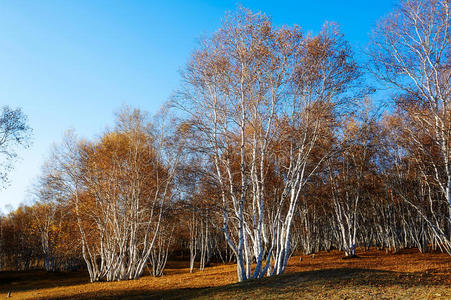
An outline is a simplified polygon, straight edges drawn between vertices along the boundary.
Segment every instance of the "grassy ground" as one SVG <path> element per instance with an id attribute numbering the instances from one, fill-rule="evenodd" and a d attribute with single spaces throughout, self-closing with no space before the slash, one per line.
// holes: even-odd
<path id="1" fill-rule="evenodd" d="M 165 276 L 158 278 L 144 276 L 138 280 L 107 283 L 88 283 L 87 273 L 47 273 L 42 271 L 20 272 L 0 272 L 0 299 L 5 298 L 10 290 L 12 299 L 189 299 L 361 299 L 451 299 L 451 258 L 445 254 L 422 254 L 415 250 L 402 250 L 400 254 L 390 254 L 374 250 L 358 253 L 360 258 L 343 260 L 340 252 L 321 253 L 314 256 L 303 256 L 301 263 L 298 256 L 291 259 L 285 275 L 240 283 L 236 283 L 236 270 L 234 265 L 219 265 L 213 266 L 202 272 L 198 271 L 192 274 L 188 273 L 187 263 L 173 262 L 168 265 Z"/>

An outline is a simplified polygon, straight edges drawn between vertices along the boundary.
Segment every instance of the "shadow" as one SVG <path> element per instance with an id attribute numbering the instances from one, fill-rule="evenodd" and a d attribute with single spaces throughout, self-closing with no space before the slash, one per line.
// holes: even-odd
<path id="1" fill-rule="evenodd" d="M 399 287 L 403 289 L 439 286 L 449 286 L 451 279 L 450 275 L 436 274 L 432 272 L 420 273 L 410 273 L 354 268 L 341 268 L 337 269 L 326 269 L 314 271 L 297 272 L 255 280 L 249 280 L 244 282 L 209 288 L 186 288 L 166 290 L 154 290 L 150 288 L 137 290 L 107 290 L 77 294 L 76 299 L 166 299 L 194 299 L 198 298 L 209 299 L 240 299 L 244 297 L 251 299 L 257 299 L 263 296 L 267 299 L 279 298 L 283 295 L 296 297 L 308 292 L 330 292 L 332 296 L 338 289 L 358 289 L 365 288 L 386 289 L 392 287 Z M 44 299 L 74 299 L 73 295 L 69 297 L 49 298 Z"/>
<path id="2" fill-rule="evenodd" d="M 89 276 L 87 272 L 49 272 L 42 270 L 32 270 L 30 271 L 4 271 L 0 272 L 0 293 L 7 293 L 11 291 L 12 293 L 21 291 L 36 290 L 55 287 L 69 286 L 88 283 L 89 281 Z"/>

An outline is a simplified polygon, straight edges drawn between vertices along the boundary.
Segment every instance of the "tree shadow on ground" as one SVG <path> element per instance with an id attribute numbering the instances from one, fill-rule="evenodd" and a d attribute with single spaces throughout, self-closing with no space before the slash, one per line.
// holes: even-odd
<path id="1" fill-rule="evenodd" d="M 407 290 L 411 288 L 433 287 L 448 286 L 451 282 L 450 274 L 442 275 L 432 273 L 410 273 L 353 268 L 340 268 L 338 269 L 328 269 L 313 271 L 289 273 L 283 275 L 216 287 L 204 288 L 187 288 L 167 290 L 153 290 L 149 288 L 137 290 L 106 290 L 95 292 L 80 293 L 76 296 L 52 298 L 45 299 L 153 299 L 264 299 L 273 299 L 300 298 L 304 295 L 309 295 L 314 298 L 329 297 L 331 294 L 333 298 L 340 297 L 334 292 L 338 290 L 344 291 L 348 288 L 353 291 L 358 290 L 365 291 L 382 290 L 395 287 L 401 290 Z"/>
<path id="2" fill-rule="evenodd" d="M 19 271 L 4 271 L 0 272 L 0 293 L 7 293 L 10 291 L 14 292 L 32 290 L 55 287 L 69 286 L 87 283 L 89 282 L 89 276 L 87 272 L 47 272 L 43 270 L 32 270 L 27 272 Z"/>

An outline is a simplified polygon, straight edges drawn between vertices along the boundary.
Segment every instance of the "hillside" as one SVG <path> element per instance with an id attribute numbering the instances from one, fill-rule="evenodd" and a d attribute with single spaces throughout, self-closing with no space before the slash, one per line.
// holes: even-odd
<path id="1" fill-rule="evenodd" d="M 422 299 L 451 299 L 451 259 L 448 255 L 440 253 L 421 254 L 415 249 L 408 249 L 396 254 L 387 254 L 383 251 L 373 250 L 364 252 L 358 251 L 359 258 L 343 260 L 342 253 L 336 251 L 319 253 L 314 256 L 302 256 L 302 262 L 299 256 L 292 257 L 285 275 L 240 283 L 236 283 L 236 270 L 234 265 L 215 265 L 202 272 L 189 273 L 186 262 L 170 262 L 165 275 L 158 278 L 144 276 L 138 280 L 106 283 L 89 283 L 87 273 L 48 273 L 41 271 L 19 272 L 0 272 L 0 298 L 7 298 L 7 293 L 11 290 L 11 299 L 181 299 L 283 299 L 291 298 L 314 299 L 399 299 L 407 298 Z"/>

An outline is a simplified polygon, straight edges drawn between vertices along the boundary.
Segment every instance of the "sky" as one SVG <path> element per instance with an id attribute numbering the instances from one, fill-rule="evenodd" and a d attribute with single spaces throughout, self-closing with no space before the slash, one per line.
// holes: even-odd
<path id="1" fill-rule="evenodd" d="M 0 190 L 0 212 L 6 213 L 23 203 L 28 204 L 32 201 L 32 186 L 36 181 L 54 143 L 58 143 L 67 129 L 74 129 L 78 135 L 89 139 L 98 136 L 109 126 L 113 125 L 115 112 L 124 104 L 146 110 L 153 115 L 180 84 L 179 73 L 198 44 L 199 38 L 207 36 L 219 28 L 226 12 L 235 10 L 238 4 L 256 11 L 261 11 L 272 17 L 273 23 L 277 25 L 299 25 L 307 32 L 318 32 L 325 21 L 337 22 L 357 54 L 367 44 L 370 31 L 379 19 L 391 11 L 398 2 L 393 0 L 365 1 L 360 0 L 284 1 L 172 1 L 52 0 L 1 0 L 0 5 L 0 106 L 20 107 L 28 117 L 29 126 L 33 129 L 32 145 L 27 149 L 18 151 L 20 157 L 10 175 L 10 184 L 6 189 Z"/>

